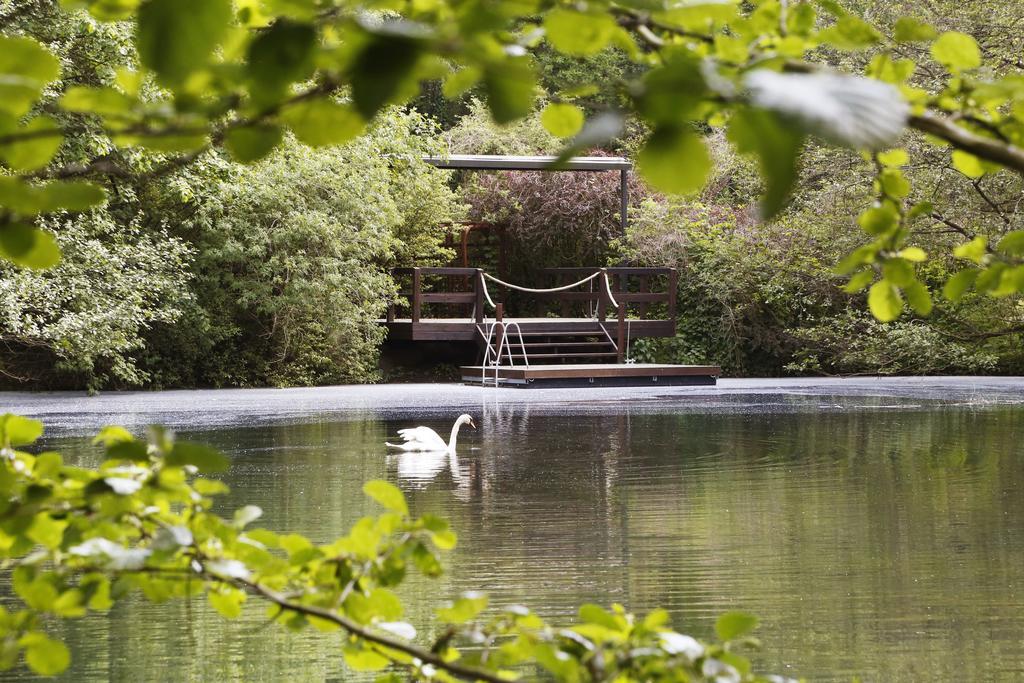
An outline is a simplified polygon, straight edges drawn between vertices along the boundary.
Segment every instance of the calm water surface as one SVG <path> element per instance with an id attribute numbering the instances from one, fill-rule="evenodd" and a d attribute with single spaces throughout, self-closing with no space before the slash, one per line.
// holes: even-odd
<path id="1" fill-rule="evenodd" d="M 400 427 L 426 423 L 446 434 L 456 412 L 445 410 L 387 419 L 372 414 L 315 414 L 283 424 L 268 419 L 191 434 L 231 454 L 230 494 L 221 511 L 252 502 L 266 511 L 261 524 L 278 531 L 297 531 L 324 543 L 342 534 L 354 520 L 376 509 L 359 491 L 364 480 L 385 477 L 406 491 L 414 513 L 434 512 L 449 517 L 461 540 L 441 580 L 414 579 L 404 590 L 410 619 L 429 636 L 431 607 L 468 589 L 487 591 L 496 604 L 527 603 L 551 619 L 570 620 L 580 602 L 621 602 L 637 612 L 665 606 L 680 630 L 709 637 L 717 613 L 740 608 L 760 615 L 764 651 L 754 655 L 759 670 L 823 680 L 1020 680 L 1024 675 L 1024 407 L 832 396 L 755 397 L 734 411 L 682 402 L 644 411 L 628 400 L 581 415 L 523 404 L 483 404 L 474 410 L 480 430 L 463 432 L 458 460 L 386 455 L 381 443 Z M 265 623 L 263 606 L 252 605 L 241 620 L 226 623 L 201 603 L 154 606 L 137 601 L 104 615 L 59 625 L 75 656 L 68 680 L 344 680 L 337 635 L 289 634 Z M 98 457 L 80 435 L 51 440 L 82 465 Z"/>

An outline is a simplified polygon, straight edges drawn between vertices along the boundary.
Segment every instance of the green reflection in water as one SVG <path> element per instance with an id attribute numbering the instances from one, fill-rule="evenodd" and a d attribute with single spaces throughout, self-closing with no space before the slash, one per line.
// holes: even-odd
<path id="1" fill-rule="evenodd" d="M 331 540 L 373 507 L 359 492 L 363 481 L 380 477 L 396 481 L 407 492 L 414 512 L 447 515 L 460 535 L 460 547 L 449 557 L 449 572 L 441 581 L 413 580 L 403 590 L 409 617 L 429 639 L 431 609 L 439 600 L 469 589 L 487 590 L 495 603 L 526 602 L 550 617 L 570 618 L 581 601 L 621 602 L 640 612 L 661 605 L 671 610 L 677 627 L 699 635 L 709 635 L 715 614 L 738 607 L 761 615 L 765 652 L 755 657 L 761 670 L 806 676 L 813 680 L 883 680 L 1018 679 L 1024 672 L 1024 467 L 1021 456 L 1024 410 L 1017 408 L 888 407 L 860 403 L 841 406 L 820 397 L 769 412 L 641 414 L 624 407 L 606 416 L 559 416 L 508 405 L 480 417 L 481 431 L 463 433 L 457 462 L 385 455 L 382 443 L 394 429 L 424 420 L 395 422 L 312 419 L 306 424 L 253 426 L 194 434 L 232 454 L 231 494 L 222 511 L 250 502 L 265 509 L 264 525 L 279 531 L 297 531 L 321 541 Z M 68 680 L 314 680 L 350 678 L 341 668 L 337 635 L 290 634 L 265 623 L 263 606 L 251 605 L 241 620 L 225 622 L 202 603 L 152 606 L 136 600 L 107 615 L 57 625 L 76 655 Z M 81 439 L 58 444 L 78 464 L 92 463 L 97 455 Z M 428 422 L 446 433 L 448 421 Z"/>

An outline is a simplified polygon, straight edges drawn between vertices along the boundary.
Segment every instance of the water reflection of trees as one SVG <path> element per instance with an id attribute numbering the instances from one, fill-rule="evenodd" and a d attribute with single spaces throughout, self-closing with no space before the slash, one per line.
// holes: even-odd
<path id="1" fill-rule="evenodd" d="M 849 411 L 817 398 L 796 399 L 767 413 L 748 410 L 653 414 L 644 406 L 608 406 L 605 414 L 555 415 L 542 407 L 508 405 L 477 412 L 480 430 L 461 437 L 459 458 L 427 482 L 403 484 L 397 463 L 381 448 L 386 436 L 411 420 L 332 420 L 205 433 L 201 437 L 235 454 L 228 481 L 233 491 L 224 509 L 252 502 L 266 510 L 265 525 L 330 541 L 374 507 L 358 490 L 366 479 L 389 478 L 404 486 L 414 510 L 449 517 L 461 539 L 442 581 L 412 580 L 404 590 L 410 620 L 426 626 L 438 600 L 470 588 L 486 590 L 500 603 L 526 602 L 551 615 L 570 615 L 579 603 L 620 601 L 640 610 L 668 606 L 681 629 L 707 631 L 714 614 L 738 606 L 762 615 L 767 668 L 821 677 L 824 671 L 846 679 L 854 672 L 871 679 L 952 678 L 966 666 L 983 678 L 998 678 L 996 666 L 1024 666 L 1019 607 L 1013 597 L 1024 579 L 1024 465 L 1019 455 L 1024 413 L 1014 409 L 886 409 L 884 403 Z M 137 604 L 112 614 L 64 624 L 76 652 L 75 680 L 145 677 L 144 672 L 177 666 L 173 679 L 318 679 L 341 675 L 335 642 L 312 634 L 286 635 L 276 627 L 264 628 L 262 609 L 249 610 L 239 622 L 225 622 L 202 606 Z M 88 447 L 61 444 L 72 462 L 97 457 Z M 451 418 L 415 420 L 445 431 Z"/>

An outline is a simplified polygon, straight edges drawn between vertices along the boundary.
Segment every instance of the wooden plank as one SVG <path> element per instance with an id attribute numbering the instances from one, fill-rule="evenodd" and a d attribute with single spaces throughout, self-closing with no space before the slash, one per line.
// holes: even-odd
<path id="1" fill-rule="evenodd" d="M 721 368 L 717 366 L 633 364 L 568 364 L 560 365 L 507 366 L 498 368 L 498 376 L 513 379 L 577 378 L 602 377 L 629 377 L 720 376 Z M 464 366 L 459 369 L 464 373 L 480 373 L 482 366 Z M 488 368 L 488 372 L 493 376 L 494 368 Z"/>
<path id="2" fill-rule="evenodd" d="M 601 171 L 631 169 L 633 163 L 622 157 L 571 157 L 556 166 L 554 164 L 558 157 L 552 156 L 516 156 L 494 155 L 448 155 L 446 156 L 424 156 L 423 161 L 439 168 L 454 169 L 498 170 L 527 170 L 550 171 L 568 170 L 573 171 Z"/>
<path id="3" fill-rule="evenodd" d="M 419 298 L 422 303 L 470 304 L 475 303 L 477 296 L 475 292 L 428 292 L 422 293 Z"/>
<path id="4" fill-rule="evenodd" d="M 419 268 L 414 268 L 412 274 L 412 305 L 411 318 L 413 323 L 419 322 L 421 315 L 421 298 L 422 294 L 421 287 L 421 277 Z"/>

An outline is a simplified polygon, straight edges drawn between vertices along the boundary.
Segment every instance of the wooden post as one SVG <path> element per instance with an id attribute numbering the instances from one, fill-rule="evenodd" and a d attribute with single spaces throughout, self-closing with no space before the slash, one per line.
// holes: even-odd
<path id="1" fill-rule="evenodd" d="M 678 272 L 674 267 L 669 272 L 668 295 L 668 316 L 672 323 L 672 327 L 674 331 L 676 326 L 677 306 Z"/>
<path id="2" fill-rule="evenodd" d="M 604 267 L 600 269 L 601 275 L 597 278 L 599 287 L 598 310 L 598 320 L 603 323 L 606 319 L 606 307 L 609 302 L 607 300 L 607 291 L 611 285 L 606 286 L 607 282 L 607 271 Z"/>
<path id="3" fill-rule="evenodd" d="M 495 349 L 497 360 L 497 364 L 501 366 L 501 356 L 500 356 L 503 346 L 505 331 L 505 327 L 503 323 L 504 306 L 503 303 L 496 303 L 496 326 Z"/>
<path id="4" fill-rule="evenodd" d="M 412 269 L 412 301 L 411 322 L 416 323 L 420 321 L 422 304 L 421 295 L 421 275 L 419 266 Z"/>
<path id="5" fill-rule="evenodd" d="M 484 284 L 483 269 L 477 268 L 474 282 L 475 302 L 475 323 L 483 323 L 485 302 L 484 291 L 485 282 Z"/>
<path id="6" fill-rule="evenodd" d="M 645 274 L 639 277 L 639 291 L 642 293 L 648 293 L 651 291 L 650 282 L 650 276 Z M 638 317 L 641 319 L 646 319 L 649 306 L 649 302 L 641 302 L 639 305 L 639 313 Z"/>
<path id="7" fill-rule="evenodd" d="M 626 306 L 624 302 L 619 302 L 618 309 L 617 340 L 617 362 L 621 364 L 624 360 L 625 356 L 626 336 Z"/>

